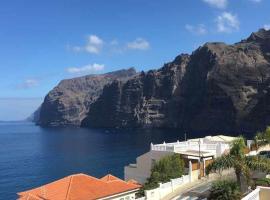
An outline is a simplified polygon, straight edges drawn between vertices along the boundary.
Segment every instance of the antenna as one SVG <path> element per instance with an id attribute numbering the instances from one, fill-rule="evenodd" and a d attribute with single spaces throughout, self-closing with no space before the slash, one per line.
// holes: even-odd
<path id="1" fill-rule="evenodd" d="M 185 141 L 187 141 L 187 136 L 186 131 L 184 135 L 185 137 Z"/>

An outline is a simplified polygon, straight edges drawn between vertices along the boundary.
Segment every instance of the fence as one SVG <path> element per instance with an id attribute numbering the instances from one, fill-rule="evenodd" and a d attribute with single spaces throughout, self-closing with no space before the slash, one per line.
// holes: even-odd
<path id="1" fill-rule="evenodd" d="M 176 179 L 171 179 L 171 181 L 166 183 L 160 183 L 159 187 L 155 189 L 150 190 L 146 190 L 145 193 L 145 199 L 141 199 L 144 200 L 159 200 L 161 199 L 172 192 L 184 185 L 190 182 L 189 175 L 186 175 Z"/>
<path id="2" fill-rule="evenodd" d="M 191 141 L 183 142 L 179 142 L 179 141 L 175 143 L 169 143 L 157 144 L 155 145 L 151 144 L 151 150 L 158 151 L 166 151 L 173 152 L 180 151 L 193 150 L 197 150 L 199 149 L 199 145 L 198 142 L 189 142 Z M 201 143 L 200 147 L 202 151 L 203 150 L 214 151 L 215 153 L 217 146 L 217 144 L 205 144 Z"/>

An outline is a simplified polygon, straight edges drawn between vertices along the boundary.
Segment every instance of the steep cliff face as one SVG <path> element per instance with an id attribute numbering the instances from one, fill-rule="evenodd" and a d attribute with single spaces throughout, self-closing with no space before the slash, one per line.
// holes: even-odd
<path id="1" fill-rule="evenodd" d="M 269 79 L 270 71 L 270 67 L 269 62 L 265 59 L 264 52 L 261 45 L 253 41 L 244 41 L 234 45 L 227 45 L 220 43 L 207 44 L 195 51 L 191 58 L 192 62 L 189 63 L 181 94 L 182 101 L 180 101 L 181 109 L 178 113 L 181 113 L 179 118 L 181 124 L 185 129 L 198 130 L 228 131 L 241 130 L 249 131 L 246 121 L 251 112 L 258 102 L 258 96 L 263 83 L 262 79 Z M 261 126 L 260 123 L 256 125 Z"/>
<path id="2" fill-rule="evenodd" d="M 270 32 L 262 29 L 250 35 L 247 39 L 232 45 L 227 45 L 223 43 L 207 43 L 189 55 L 183 54 L 176 57 L 174 61 L 166 64 L 158 70 L 152 70 L 129 76 L 124 80 L 117 78 L 109 78 L 104 84 L 104 77 L 99 83 L 100 78 L 90 76 L 91 81 L 86 81 L 85 78 L 80 78 L 80 83 L 72 81 L 67 84 L 60 84 L 46 97 L 41 109 L 41 122 L 46 125 L 63 124 L 71 123 L 88 127 L 134 127 L 179 128 L 190 131 L 204 131 L 213 132 L 222 131 L 227 132 L 238 131 L 251 132 L 263 128 L 270 123 Z"/>
<path id="3" fill-rule="evenodd" d="M 166 64 L 159 70 L 151 70 L 146 73 L 142 72 L 133 78 L 124 83 L 120 81 L 115 81 L 110 85 L 108 85 L 104 88 L 103 93 L 97 101 L 92 106 L 87 116 L 83 121 L 82 126 L 101 127 L 164 127 L 168 126 L 168 121 L 173 120 L 170 115 L 169 102 L 175 94 L 177 88 L 180 84 L 185 73 L 187 63 L 189 62 L 189 56 L 184 54 L 177 57 L 173 62 Z"/>
<path id="4" fill-rule="evenodd" d="M 147 73 L 142 73 L 124 83 L 117 81 L 112 84 L 107 86 L 100 97 L 92 106 L 82 125 L 93 127 L 174 127 L 194 131 L 252 131 L 263 128 L 265 125 L 270 124 L 270 97 L 269 93 L 270 83 L 270 40 L 270 31 L 260 30 L 259 32 L 251 34 L 249 38 L 233 45 L 227 45 L 223 43 L 207 43 L 198 49 L 190 56 L 186 55 L 182 55 L 178 57 L 172 62 L 157 71 L 154 70 Z M 109 97 L 114 97 L 111 102 Z"/>
<path id="5" fill-rule="evenodd" d="M 82 120 L 86 117 L 86 113 L 88 112 L 91 105 L 99 96 L 102 92 L 103 87 L 113 81 L 118 79 L 124 81 L 135 75 L 136 71 L 132 68 L 126 70 L 121 70 L 105 74 L 99 75 L 90 75 L 82 77 L 65 80 L 61 81 L 45 98 L 43 103 L 40 109 L 38 124 L 44 126 L 74 125 L 80 125 Z"/>

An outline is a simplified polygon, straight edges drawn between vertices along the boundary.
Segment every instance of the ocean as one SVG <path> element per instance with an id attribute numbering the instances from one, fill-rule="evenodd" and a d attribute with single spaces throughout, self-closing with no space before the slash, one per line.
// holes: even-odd
<path id="1" fill-rule="evenodd" d="M 130 163 L 135 163 L 136 157 L 150 150 L 150 142 L 156 143 L 171 142 L 184 139 L 184 133 L 178 130 L 168 130 L 164 129 L 160 130 L 152 129 L 125 130 L 109 129 L 98 129 L 70 128 L 42 128 L 31 123 L 8 123 L 0 122 L 0 199 L 5 200 L 16 199 L 16 193 L 36 187 L 75 173 L 85 173 L 97 177 L 101 177 L 109 173 L 122 178 L 124 177 L 124 166 Z"/>

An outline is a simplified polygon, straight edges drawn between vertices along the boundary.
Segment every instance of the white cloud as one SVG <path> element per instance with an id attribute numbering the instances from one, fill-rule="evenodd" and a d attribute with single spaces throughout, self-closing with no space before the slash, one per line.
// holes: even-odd
<path id="1" fill-rule="evenodd" d="M 217 30 L 218 32 L 231 33 L 231 32 L 239 30 L 240 26 L 240 23 L 238 19 L 237 15 L 234 15 L 229 12 L 223 12 L 222 14 L 218 16 L 216 20 L 217 26 Z"/>
<path id="2" fill-rule="evenodd" d="M 134 40 L 135 41 L 129 42 L 127 44 L 127 48 L 130 49 L 142 50 L 146 50 L 150 48 L 150 45 L 148 41 L 142 38 L 138 38 Z"/>
<path id="3" fill-rule="evenodd" d="M 71 47 L 68 45 L 67 47 L 75 52 L 87 52 L 93 54 L 99 54 L 101 51 L 104 44 L 103 40 L 97 36 L 95 35 L 91 35 L 87 36 L 87 41 L 85 45 L 83 46 L 75 46 Z"/>
<path id="4" fill-rule="evenodd" d="M 99 36 L 94 35 L 90 35 L 89 37 L 88 35 L 88 40 L 86 46 L 85 45 L 85 50 L 89 53 L 97 54 L 100 53 L 101 50 L 103 45 L 103 40 L 98 37 Z"/>
<path id="5" fill-rule="evenodd" d="M 270 24 L 266 24 L 262 27 L 266 30 L 270 30 Z"/>
<path id="6" fill-rule="evenodd" d="M 185 25 L 186 30 L 192 33 L 192 34 L 199 35 L 203 35 L 207 33 L 207 31 L 204 24 L 200 24 L 196 26 L 191 25 L 187 24 L 188 25 Z"/>
<path id="7" fill-rule="evenodd" d="M 91 64 L 80 67 L 73 67 L 67 68 L 67 72 L 73 74 L 85 74 L 98 72 L 104 70 L 105 66 L 103 64 L 99 64 L 95 63 L 93 64 Z"/>
<path id="8" fill-rule="evenodd" d="M 203 1 L 211 6 L 221 9 L 225 9 L 227 7 L 228 1 L 226 0 L 203 0 Z"/>
<path id="9" fill-rule="evenodd" d="M 17 88 L 20 89 L 27 89 L 38 86 L 39 85 L 39 81 L 36 79 L 26 79 L 25 81 L 17 85 Z"/>
<path id="10" fill-rule="evenodd" d="M 146 50 L 150 48 L 150 44 L 146 39 L 142 38 L 139 37 L 132 41 L 125 43 L 127 44 L 122 44 L 120 40 L 114 39 L 110 41 L 105 42 L 99 37 L 95 35 L 89 35 L 87 38 L 86 44 L 81 46 L 74 46 L 68 45 L 66 46 L 67 50 L 75 52 L 86 52 L 92 54 L 99 54 L 103 50 L 115 53 L 122 53 L 128 50 Z"/>

